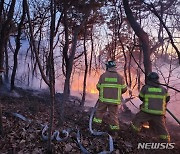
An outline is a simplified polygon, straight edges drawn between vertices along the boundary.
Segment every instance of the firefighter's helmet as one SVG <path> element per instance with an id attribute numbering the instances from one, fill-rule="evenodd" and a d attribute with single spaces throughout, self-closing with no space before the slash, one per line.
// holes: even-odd
<path id="1" fill-rule="evenodd" d="M 113 60 L 109 61 L 106 63 L 106 67 L 109 68 L 116 67 L 116 65 L 115 61 L 111 61 Z"/>
<path id="2" fill-rule="evenodd" d="M 158 80 L 159 79 L 159 75 L 155 72 L 152 72 L 148 74 L 148 80 L 152 81 L 153 80 Z"/>

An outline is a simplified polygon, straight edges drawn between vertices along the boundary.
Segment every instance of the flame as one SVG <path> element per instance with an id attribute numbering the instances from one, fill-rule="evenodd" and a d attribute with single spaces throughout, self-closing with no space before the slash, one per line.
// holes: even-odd
<path id="1" fill-rule="evenodd" d="M 92 75 L 87 77 L 86 89 L 86 93 L 93 94 L 98 94 L 99 92 L 96 88 L 96 83 L 97 85 L 100 75 L 105 71 L 100 71 L 102 72 L 98 73 L 94 71 L 90 72 L 92 73 Z M 74 74 L 71 86 L 72 91 L 76 91 L 82 93 L 83 89 L 83 86 L 84 76 L 79 74 Z M 134 80 L 132 80 L 132 85 L 134 85 L 136 81 Z M 129 95 L 130 94 L 126 93 L 123 95 L 126 96 L 126 95 L 129 96 Z M 121 72 L 120 74 L 122 74 Z"/>
<path id="2" fill-rule="evenodd" d="M 87 78 L 86 89 L 86 93 L 93 94 L 97 94 L 99 93 L 97 89 L 96 90 L 96 85 L 98 82 L 100 74 L 96 74 L 95 76 L 95 72 L 92 72 L 93 75 L 92 76 L 88 76 Z M 72 91 L 76 91 L 81 92 L 83 91 L 83 86 L 84 76 L 76 74 L 75 74 L 73 78 L 73 83 L 72 81 L 71 87 Z"/>
<path id="3" fill-rule="evenodd" d="M 89 82 L 86 87 L 86 93 L 94 94 L 98 94 L 99 93 L 97 89 L 96 88 L 96 83 L 91 83 L 89 86 Z M 82 85 L 84 84 L 80 83 L 79 85 L 78 80 L 75 80 L 72 85 L 71 87 L 73 91 L 83 92 L 81 91 L 83 91 L 83 86 Z"/>
<path id="4" fill-rule="evenodd" d="M 142 127 L 149 129 L 150 127 L 149 128 L 149 123 L 147 122 L 143 124 Z"/>

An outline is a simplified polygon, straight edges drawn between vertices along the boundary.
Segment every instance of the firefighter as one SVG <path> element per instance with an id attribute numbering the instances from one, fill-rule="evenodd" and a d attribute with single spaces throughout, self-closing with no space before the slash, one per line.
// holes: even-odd
<path id="1" fill-rule="evenodd" d="M 97 85 L 97 88 L 99 92 L 98 106 L 96 112 L 95 116 L 93 119 L 93 123 L 100 126 L 102 122 L 103 118 L 103 117 L 108 110 L 109 119 L 106 119 L 107 124 L 108 122 L 110 133 L 111 131 L 113 136 L 113 132 L 117 132 L 119 130 L 118 111 L 118 104 L 119 106 L 121 102 L 121 98 L 122 94 L 126 92 L 127 88 L 127 87 L 125 84 L 123 77 L 119 74 L 117 73 L 116 69 L 116 65 L 114 61 L 108 61 L 106 65 L 106 72 L 101 75 L 99 81 Z"/>
<path id="2" fill-rule="evenodd" d="M 162 142 L 170 142 L 170 138 L 169 134 L 165 125 L 165 120 L 166 104 L 170 99 L 170 97 L 166 89 L 160 85 L 159 84 L 159 77 L 157 73 L 153 72 L 152 72 L 148 75 L 147 80 L 147 84 L 143 86 L 140 92 L 139 97 L 142 102 L 143 102 L 140 106 L 140 112 L 137 113 L 133 121 L 132 122 L 131 126 L 134 131 L 139 132 L 141 129 L 143 123 L 148 122 L 149 122 L 150 126 L 153 126 L 154 130 L 155 129 L 159 136 L 158 137 L 161 143 Z"/>

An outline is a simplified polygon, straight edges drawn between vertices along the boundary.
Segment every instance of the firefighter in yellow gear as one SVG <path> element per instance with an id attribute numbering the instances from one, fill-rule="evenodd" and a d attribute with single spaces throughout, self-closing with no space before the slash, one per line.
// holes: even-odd
<path id="1" fill-rule="evenodd" d="M 131 126 L 134 131 L 139 132 L 141 129 L 143 123 L 148 122 L 152 125 L 149 126 L 153 126 L 159 136 L 158 136 L 161 142 L 170 142 L 170 137 L 166 127 L 165 122 L 166 105 L 167 103 L 170 99 L 170 97 L 167 91 L 168 90 L 160 85 L 159 84 L 159 77 L 157 73 L 155 72 L 151 72 L 148 76 L 147 84 L 143 86 L 139 94 L 139 97 L 142 102 L 143 102 L 140 106 L 140 112 L 137 113 L 133 121 L 132 122 Z"/>
<path id="2" fill-rule="evenodd" d="M 102 123 L 103 117 L 108 110 L 109 119 L 108 117 L 107 121 L 111 132 L 112 130 L 113 132 L 119 130 L 118 110 L 118 105 L 120 105 L 121 101 L 122 94 L 126 92 L 127 88 L 127 87 L 122 76 L 116 71 L 116 65 L 114 61 L 108 61 L 106 65 L 106 72 L 101 75 L 99 79 L 99 81 L 97 85 L 97 89 L 99 90 L 99 96 L 97 109 L 95 115 L 95 116 L 93 119 L 93 123 L 100 125 Z"/>

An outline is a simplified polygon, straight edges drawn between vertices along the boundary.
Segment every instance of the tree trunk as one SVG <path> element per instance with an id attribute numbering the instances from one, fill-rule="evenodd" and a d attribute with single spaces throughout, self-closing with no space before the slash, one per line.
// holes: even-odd
<path id="1" fill-rule="evenodd" d="M 66 77 L 65 81 L 63 94 L 63 98 L 62 102 L 60 106 L 60 110 L 59 125 L 62 126 L 63 126 L 64 120 L 64 106 L 67 100 L 68 100 L 70 88 L 70 80 L 73 66 L 74 58 L 76 50 L 77 41 L 78 39 L 78 35 L 81 29 L 88 17 L 90 13 L 90 9 L 88 9 L 80 25 L 75 28 L 73 36 L 72 43 L 71 51 L 69 57 L 70 58 L 67 57 L 67 53 L 65 54 L 66 56 L 65 58 L 68 58 L 67 60 L 68 64 L 68 66 L 66 63 Z"/>
<path id="2" fill-rule="evenodd" d="M 0 135 L 3 135 L 3 129 L 2 116 L 2 107 L 0 102 Z"/>
<path id="3" fill-rule="evenodd" d="M 15 80 L 16 72 L 18 64 L 18 59 L 17 61 L 19 51 L 21 46 L 20 44 L 22 31 L 23 24 L 25 17 L 25 12 L 26 14 L 25 9 L 25 4 L 23 0 L 23 12 L 20 23 L 19 22 L 18 29 L 18 33 L 16 39 L 16 48 L 14 54 L 14 64 L 12 72 L 11 81 L 11 90 L 14 90 L 15 86 L 14 84 Z"/>
<path id="4" fill-rule="evenodd" d="M 94 45 L 92 33 L 91 31 L 91 53 L 89 67 L 89 75 L 91 75 L 92 61 L 92 59 L 94 51 Z"/>
<path id="5" fill-rule="evenodd" d="M 25 7 L 27 15 L 29 25 L 30 33 L 30 38 L 31 50 L 34 51 L 37 63 L 38 63 L 38 66 L 42 77 L 45 83 L 49 86 L 50 86 L 50 84 L 47 78 L 46 77 L 46 76 L 43 71 L 43 69 L 41 65 L 40 58 L 39 60 L 39 55 L 36 48 L 35 41 L 33 33 L 32 23 L 31 21 L 29 7 L 27 1 L 28 0 L 24 0 L 25 4 Z"/>
<path id="6" fill-rule="evenodd" d="M 141 83 L 141 71 L 139 67 L 138 70 L 138 74 L 137 72 L 138 78 L 138 91 L 140 91 Z M 139 64 L 141 67 L 142 57 L 142 50 L 140 50 L 139 57 Z"/>
<path id="7" fill-rule="evenodd" d="M 63 66 L 63 71 L 64 73 L 65 71 L 65 78 L 66 76 L 65 83 L 64 91 L 68 92 L 67 93 L 67 97 L 66 95 L 67 98 L 70 93 L 70 79 L 66 79 L 68 78 L 70 78 L 68 77 L 72 75 L 69 75 L 69 71 L 68 69 L 70 64 L 69 63 L 68 51 L 69 49 L 69 33 L 68 29 L 67 16 L 67 12 L 66 7 L 65 5 L 64 12 L 64 16 L 63 21 L 64 25 L 65 37 L 65 44 L 63 48 L 63 64 L 65 61 L 65 64 L 66 70 L 64 71 L 64 65 Z M 62 107 L 60 108 L 63 108 L 63 104 Z M 65 88 L 66 86 L 66 90 Z"/>
<path id="8" fill-rule="evenodd" d="M 2 16 L 4 4 L 4 0 L 1 0 L 0 5 L 0 23 L 2 23 Z M 1 26 L 0 25 L 0 27 L 1 27 Z"/>
<path id="9" fill-rule="evenodd" d="M 14 11 L 16 0 L 12 0 L 12 2 L 11 2 L 9 11 L 7 15 L 7 20 L 3 22 L 2 19 L 2 15 L 3 5 L 4 1 L 1 2 L 0 7 L 1 22 L 2 26 L 0 30 L 0 70 L 3 70 L 4 62 L 4 56 L 5 48 L 7 41 L 8 41 L 11 28 L 11 23 L 14 13 Z M 3 84 L 2 77 L 1 75 L 0 78 L 0 87 Z"/>
<path id="10" fill-rule="evenodd" d="M 123 3 L 126 15 L 129 22 L 136 35 L 138 36 L 140 41 L 142 44 L 143 53 L 144 61 L 145 77 L 145 83 L 147 80 L 147 76 L 152 70 L 152 64 L 150 58 L 150 50 L 149 39 L 148 35 L 140 26 L 135 19 L 135 17 L 134 17 L 129 5 L 129 1 L 127 0 L 123 0 Z"/>
<path id="11" fill-rule="evenodd" d="M 86 38 L 87 32 L 86 27 L 85 25 L 84 39 L 84 49 L 85 63 L 85 69 L 84 76 L 83 87 L 83 91 L 82 100 L 80 105 L 83 106 L 84 106 L 85 102 L 86 92 L 86 84 L 88 69 L 88 64 L 87 57 L 86 42 Z"/>
<path id="12" fill-rule="evenodd" d="M 69 97 L 69 93 L 70 81 L 71 74 L 70 71 L 66 71 L 66 76 L 64 86 L 63 96 L 62 101 L 60 105 L 60 113 L 59 122 L 59 126 L 63 126 L 64 120 L 64 108 L 65 104 Z"/>
<path id="13" fill-rule="evenodd" d="M 55 28 L 56 12 L 56 2 L 53 0 L 51 0 L 51 4 L 50 8 L 51 16 L 50 37 L 50 44 L 49 61 L 49 67 L 50 65 L 49 73 L 50 89 L 51 102 L 50 111 L 50 121 L 48 137 L 48 151 L 49 153 L 53 153 L 53 151 L 51 143 L 51 138 L 53 126 L 54 120 L 54 111 L 55 95 L 55 79 L 54 62 L 53 45 L 55 33 Z"/>
<path id="14" fill-rule="evenodd" d="M 80 30 L 81 26 L 77 26 L 79 27 L 75 30 L 73 37 L 71 52 L 68 62 L 69 62 L 67 66 L 66 64 L 66 77 L 65 81 L 63 94 L 63 98 L 62 102 L 60 106 L 60 117 L 59 122 L 60 126 L 62 126 L 64 121 L 64 105 L 67 100 L 68 100 L 70 88 L 70 80 L 72 71 L 74 58 L 76 50 L 77 40 L 78 34 Z"/>
<path id="15" fill-rule="evenodd" d="M 7 43 L 5 46 L 5 67 L 6 65 L 5 70 L 5 82 L 8 83 L 9 83 L 9 61 L 8 56 Z"/>
<path id="16" fill-rule="evenodd" d="M 129 59 L 128 72 L 129 84 L 129 88 L 131 88 L 132 84 L 131 71 L 131 63 L 132 57 L 130 53 L 129 55 Z M 131 50 L 131 52 L 132 52 L 132 51 Z"/>

